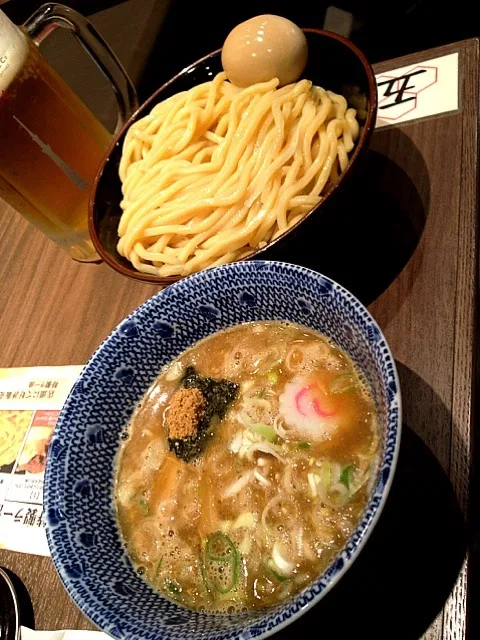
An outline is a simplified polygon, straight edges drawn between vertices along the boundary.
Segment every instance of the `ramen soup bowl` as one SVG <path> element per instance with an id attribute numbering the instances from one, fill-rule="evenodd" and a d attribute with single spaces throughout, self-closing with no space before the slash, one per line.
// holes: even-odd
<path id="1" fill-rule="evenodd" d="M 243 261 L 203 271 L 162 290 L 127 317 L 101 345 L 86 366 L 72 390 L 62 411 L 49 450 L 44 494 L 48 541 L 52 557 L 64 587 L 77 605 L 92 622 L 115 638 L 130 640 L 170 639 L 239 640 L 267 637 L 289 624 L 322 599 L 347 571 L 359 554 L 376 523 L 387 499 L 399 451 L 401 423 L 401 399 L 394 359 L 379 327 L 362 304 L 341 286 L 325 276 L 301 267 L 275 261 Z M 344 350 L 358 366 L 370 388 L 378 419 L 380 438 L 378 466 L 360 518 L 347 542 L 324 571 L 298 593 L 274 606 L 232 615 L 207 613 L 185 608 L 153 589 L 135 569 L 124 547 L 114 505 L 114 480 L 122 435 L 135 407 L 164 366 L 194 343 L 219 331 L 242 323 L 267 320 L 288 321 L 322 333 Z"/>
<path id="2" fill-rule="evenodd" d="M 361 130 L 347 168 L 336 183 L 324 193 L 321 201 L 301 220 L 280 237 L 251 254 L 249 258 L 268 257 L 268 253 L 273 247 L 292 240 L 298 233 L 300 226 L 316 221 L 335 192 L 348 186 L 352 175 L 360 164 L 359 160 L 366 152 L 375 123 L 377 108 L 377 94 L 373 70 L 363 54 L 348 40 L 336 34 L 314 29 L 304 29 L 308 44 L 308 62 L 302 77 L 311 80 L 314 84 L 344 95 L 348 98 L 352 90 L 364 98 L 365 118 L 360 121 Z M 122 213 L 120 205 L 122 199 L 121 182 L 118 174 L 123 145 L 127 131 L 132 124 L 149 113 L 155 105 L 179 92 L 188 90 L 197 85 L 210 80 L 222 70 L 220 49 L 199 60 L 183 70 L 153 94 L 130 119 L 112 143 L 98 171 L 91 194 L 89 208 L 89 231 L 97 252 L 106 263 L 121 274 L 139 280 L 165 286 L 179 280 L 181 276 L 162 277 L 137 271 L 117 250 L 119 221 Z"/>

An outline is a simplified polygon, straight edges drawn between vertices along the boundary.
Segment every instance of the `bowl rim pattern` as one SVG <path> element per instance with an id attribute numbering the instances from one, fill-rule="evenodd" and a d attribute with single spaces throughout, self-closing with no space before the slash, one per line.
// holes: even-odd
<path id="1" fill-rule="evenodd" d="M 386 340 L 378 324 L 361 302 L 345 288 L 328 277 L 306 268 L 287 263 L 264 261 L 247 261 L 232 263 L 197 273 L 154 295 L 127 316 L 109 335 L 101 344 L 85 366 L 77 382 L 81 382 L 89 368 L 94 364 L 106 346 L 117 340 L 122 331 L 139 313 L 152 307 L 173 289 L 184 289 L 192 286 L 192 280 L 198 288 L 206 280 L 215 279 L 217 272 L 239 271 L 247 274 L 257 269 L 271 270 L 274 274 L 276 269 L 289 271 L 296 276 L 307 276 L 326 283 L 357 309 L 362 315 L 374 337 L 367 339 L 378 347 L 377 357 L 390 373 L 392 384 L 392 393 L 386 398 L 386 417 L 385 446 L 379 465 L 379 474 L 361 518 L 342 550 L 316 580 L 292 599 L 290 613 L 274 620 L 268 609 L 263 610 L 270 625 L 257 633 L 220 633 L 218 638 L 246 640 L 251 637 L 265 638 L 277 632 L 299 617 L 326 595 L 352 565 L 367 541 L 381 514 L 391 487 L 399 453 L 402 425 L 402 407 L 399 380 L 393 356 Z M 57 507 L 57 495 L 55 487 L 55 476 L 63 462 L 48 456 L 44 490 L 44 508 L 47 516 L 46 521 L 47 538 L 52 558 L 63 586 L 75 603 L 89 620 L 110 634 L 111 629 L 106 629 L 102 615 L 97 613 L 95 599 L 78 586 L 75 580 L 68 579 L 62 569 L 62 562 L 54 535 L 55 526 L 51 524 L 49 513 Z M 63 416 L 74 394 L 75 386 L 66 401 L 53 436 L 52 443 L 59 431 L 67 431 L 68 421 Z M 143 637 L 140 631 L 136 636 L 139 640 Z M 253 622 L 251 628 L 259 627 Z M 308 591 L 309 597 L 304 597 Z"/>

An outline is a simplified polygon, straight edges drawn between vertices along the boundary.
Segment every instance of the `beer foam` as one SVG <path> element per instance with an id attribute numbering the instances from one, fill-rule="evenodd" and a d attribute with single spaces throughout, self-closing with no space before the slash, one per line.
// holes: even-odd
<path id="1" fill-rule="evenodd" d="M 6 91 L 10 84 L 19 73 L 28 55 L 28 47 L 27 36 L 16 26 L 12 23 L 2 11 L 0 11 L 0 92 Z"/>

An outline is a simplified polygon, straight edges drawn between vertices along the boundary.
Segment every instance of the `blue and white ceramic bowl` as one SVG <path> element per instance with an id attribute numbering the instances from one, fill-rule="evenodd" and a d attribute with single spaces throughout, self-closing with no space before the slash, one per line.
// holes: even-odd
<path id="1" fill-rule="evenodd" d="M 90 360 L 72 391 L 60 416 L 49 451 L 45 488 L 48 539 L 53 559 L 63 584 L 74 601 L 91 621 L 115 638 L 133 640 L 243 640 L 269 636 L 294 620 L 322 598 L 347 570 L 359 553 L 377 521 L 388 494 L 398 454 L 401 428 L 401 400 L 394 360 L 379 327 L 361 303 L 342 287 L 326 277 L 301 267 L 282 263 L 253 261 L 236 263 L 202 272 L 179 282 L 160 292 L 136 310 L 115 329 Z M 121 434 L 134 408 L 163 366 L 195 342 L 221 329 L 243 322 L 260 320 L 288 320 L 324 333 L 348 353 L 360 367 L 370 384 L 382 428 L 382 453 L 378 474 L 364 515 L 345 547 L 324 573 L 312 584 L 283 604 L 261 611 L 225 616 L 190 611 L 156 593 L 136 572 L 123 548 L 112 499 L 116 456 Z"/>

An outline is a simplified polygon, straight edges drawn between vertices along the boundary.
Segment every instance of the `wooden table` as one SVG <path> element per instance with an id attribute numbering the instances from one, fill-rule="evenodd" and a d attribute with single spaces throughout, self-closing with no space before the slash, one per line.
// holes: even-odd
<path id="1" fill-rule="evenodd" d="M 477 232 L 477 148 L 479 43 L 473 40 L 378 65 L 377 72 L 459 51 L 461 108 L 458 112 L 376 131 L 365 175 L 342 205 L 348 217 L 319 222 L 318 238 L 301 252 L 283 256 L 326 272 L 356 293 L 370 308 L 387 336 L 397 360 L 403 394 L 405 427 L 397 474 L 385 511 L 364 552 L 338 586 L 312 611 L 277 637 L 304 637 L 308 628 L 336 638 L 460 640 L 479 636 L 474 606 L 468 607 L 476 588 L 476 534 L 480 517 L 475 513 L 475 485 L 469 493 L 470 477 L 478 475 L 473 458 L 475 441 L 472 394 L 474 381 Z M 84 364 L 97 346 L 124 316 L 154 293 L 157 287 L 126 280 L 105 266 L 75 264 L 5 204 L 0 204 L 1 349 L 0 366 Z M 68 598 L 49 559 L 0 551 L 0 563 L 15 572 L 25 584 L 33 602 L 36 628 L 92 628 L 88 622 Z"/>

